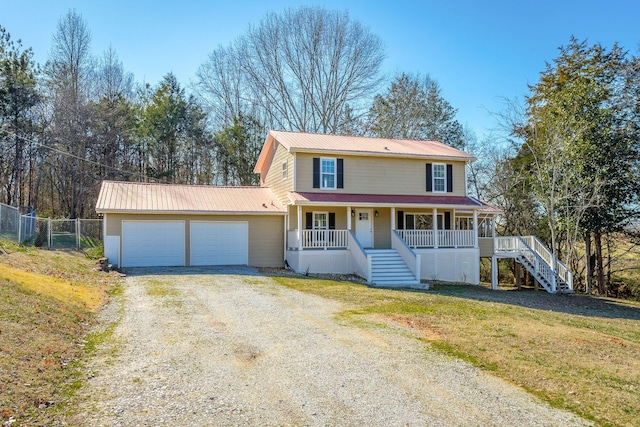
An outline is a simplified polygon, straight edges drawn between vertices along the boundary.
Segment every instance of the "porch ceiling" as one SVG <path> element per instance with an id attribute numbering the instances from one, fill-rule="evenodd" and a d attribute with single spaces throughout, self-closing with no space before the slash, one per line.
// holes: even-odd
<path id="1" fill-rule="evenodd" d="M 288 196 L 293 205 L 317 205 L 326 204 L 350 206 L 378 206 L 401 207 L 449 207 L 463 209 L 480 210 L 484 208 L 484 204 L 470 197 L 462 196 L 438 196 L 396 195 L 356 194 L 332 193 L 289 192 Z"/>

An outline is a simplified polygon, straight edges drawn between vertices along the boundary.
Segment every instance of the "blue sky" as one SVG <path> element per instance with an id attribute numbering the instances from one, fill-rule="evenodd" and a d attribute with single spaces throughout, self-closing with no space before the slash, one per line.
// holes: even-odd
<path id="1" fill-rule="evenodd" d="M 16 39 L 22 39 L 24 45 L 34 48 L 36 62 L 45 63 L 58 20 L 70 9 L 76 9 L 85 19 L 92 33 L 92 51 L 98 55 L 112 45 L 128 70 L 134 73 L 136 80 L 156 85 L 169 71 L 175 73 L 183 87 L 193 80 L 197 69 L 216 46 L 227 44 L 268 12 L 303 5 L 323 6 L 329 9 L 347 9 L 353 19 L 360 21 L 385 42 L 387 55 L 383 69 L 391 75 L 400 72 L 429 74 L 440 83 L 445 97 L 458 111 L 458 121 L 471 127 L 481 138 L 497 125 L 492 113 L 502 108 L 504 98 L 522 98 L 528 91 L 527 85 L 536 83 L 540 72 L 557 54 L 557 47 L 568 43 L 571 35 L 608 46 L 617 41 L 630 52 L 638 53 L 640 44 L 640 3 L 636 0 L 617 0 L 459 1 L 404 1 L 366 1 L 362 0 L 294 1 L 235 0 L 231 1 L 93 0 L 80 1 L 62 0 L 0 0 L 0 23 Z"/>

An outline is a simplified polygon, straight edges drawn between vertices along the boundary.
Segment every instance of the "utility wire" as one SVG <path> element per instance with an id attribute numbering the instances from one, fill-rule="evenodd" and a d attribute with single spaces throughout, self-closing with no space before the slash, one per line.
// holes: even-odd
<path id="1" fill-rule="evenodd" d="M 11 131 L 7 131 L 6 133 L 15 136 L 38 146 L 55 152 L 64 155 L 98 166 L 125 174 L 130 175 L 134 175 L 141 178 L 145 180 L 148 178 L 147 176 L 137 172 L 127 171 L 123 170 L 110 166 L 88 159 L 84 158 L 62 150 L 44 144 L 22 136 L 18 136 L 15 132 Z"/>

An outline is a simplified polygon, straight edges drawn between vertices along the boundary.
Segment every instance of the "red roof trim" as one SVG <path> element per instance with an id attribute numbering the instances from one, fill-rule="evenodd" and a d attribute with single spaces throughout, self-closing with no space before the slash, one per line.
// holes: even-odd
<path id="1" fill-rule="evenodd" d="M 384 195 L 362 194 L 328 193 L 290 192 L 289 197 L 292 203 L 296 204 L 333 203 L 345 204 L 349 203 L 358 204 L 383 204 L 406 205 L 439 205 L 456 206 L 470 208 L 481 208 L 482 204 L 469 197 L 463 196 L 430 196 L 408 195 Z"/>

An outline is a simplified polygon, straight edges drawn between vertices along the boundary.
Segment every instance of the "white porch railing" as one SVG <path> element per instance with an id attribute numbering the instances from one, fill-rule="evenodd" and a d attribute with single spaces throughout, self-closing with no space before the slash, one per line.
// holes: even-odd
<path id="1" fill-rule="evenodd" d="M 302 230 L 302 249 L 328 249 L 339 248 L 343 249 L 348 247 L 348 230 L 322 230 L 316 229 L 314 230 Z M 288 230 L 288 248 L 299 248 L 298 230 Z"/>
<path id="2" fill-rule="evenodd" d="M 407 245 L 413 248 L 450 247 L 475 247 L 475 234 L 474 230 L 437 230 L 437 240 L 434 239 L 434 230 L 395 230 L 400 237 L 407 243 Z"/>

